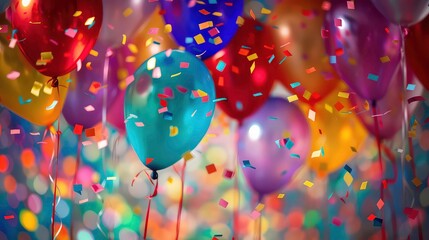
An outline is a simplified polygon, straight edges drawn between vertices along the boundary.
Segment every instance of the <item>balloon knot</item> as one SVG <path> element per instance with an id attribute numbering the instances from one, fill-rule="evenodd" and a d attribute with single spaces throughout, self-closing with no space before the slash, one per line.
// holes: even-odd
<path id="1" fill-rule="evenodd" d="M 51 83 L 51 87 L 56 88 L 60 87 L 59 86 L 59 81 L 57 77 L 54 77 L 52 78 L 47 82 L 48 84 Z"/>
<path id="2" fill-rule="evenodd" d="M 157 171 L 154 170 L 151 175 L 151 178 L 154 180 L 158 179 L 158 175 Z"/>

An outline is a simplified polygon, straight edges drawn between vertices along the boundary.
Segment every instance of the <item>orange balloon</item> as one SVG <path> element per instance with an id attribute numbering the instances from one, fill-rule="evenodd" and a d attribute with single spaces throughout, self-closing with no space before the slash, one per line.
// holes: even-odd
<path id="1" fill-rule="evenodd" d="M 339 82 L 339 78 L 329 61 L 329 57 L 325 52 L 325 48 L 323 40 L 321 36 L 321 31 L 325 12 L 321 8 L 323 0 L 317 0 L 301 1 L 293 0 L 284 0 L 276 6 L 268 21 L 269 24 L 275 26 L 274 39 L 277 52 L 277 56 L 283 76 L 280 80 L 283 85 L 299 97 L 301 101 L 308 103 L 313 104 L 321 100 L 329 94 L 336 87 Z M 299 83 L 300 86 L 291 86 L 292 83 Z"/>
<path id="2" fill-rule="evenodd" d="M 344 84 L 334 91 L 322 101 L 311 107 L 305 104 L 299 105 L 307 115 L 311 110 L 315 112 L 315 121 L 309 120 L 312 136 L 312 153 L 306 163 L 318 176 L 323 177 L 343 167 L 360 149 L 368 135 L 368 133 L 355 114 L 352 108 L 350 101 L 339 92 L 348 92 Z"/>
<path id="3" fill-rule="evenodd" d="M 178 48 L 178 46 L 173 39 L 170 33 L 171 31 L 171 25 L 166 25 L 163 18 L 159 13 L 161 11 L 157 7 L 147 22 L 138 32 L 133 40 L 133 42 L 137 48 L 135 67 L 138 67 L 145 61 L 155 54 L 170 49 L 174 49 Z"/>
<path id="4" fill-rule="evenodd" d="M 48 82 L 50 78 L 42 75 L 28 63 L 17 47 L 11 49 L 9 46 L 10 41 L 5 38 L 11 35 L 11 26 L 9 25 L 9 34 L 0 34 L 0 104 L 4 106 L 16 114 L 30 122 L 37 125 L 44 126 L 50 125 L 57 120 L 61 113 L 62 108 L 67 95 L 68 81 L 67 83 L 68 76 L 60 77 L 59 80 L 59 95 L 56 88 L 52 88 Z M 0 25 L 8 24 L 6 20 L 0 17 Z"/>

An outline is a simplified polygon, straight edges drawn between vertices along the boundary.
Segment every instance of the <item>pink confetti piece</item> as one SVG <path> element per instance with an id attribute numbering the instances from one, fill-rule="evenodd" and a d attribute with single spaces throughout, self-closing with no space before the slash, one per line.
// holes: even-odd
<path id="1" fill-rule="evenodd" d="M 188 89 L 182 86 L 178 86 L 176 87 L 179 92 L 183 93 L 187 93 Z"/>
<path id="2" fill-rule="evenodd" d="M 90 112 L 94 111 L 96 109 L 91 105 L 87 105 L 89 106 L 84 107 L 85 111 Z"/>
<path id="3" fill-rule="evenodd" d="M 189 63 L 187 62 L 181 62 L 180 64 L 180 68 L 189 68 Z"/>
<path id="4" fill-rule="evenodd" d="M 342 20 L 340 18 L 336 18 L 338 19 L 335 19 L 335 26 L 337 27 L 341 27 L 342 25 Z"/>
<path id="5" fill-rule="evenodd" d="M 168 49 L 168 51 L 167 49 L 165 53 L 167 57 L 170 57 L 172 53 L 172 49 Z"/>
<path id="6" fill-rule="evenodd" d="M 80 71 L 80 70 L 82 66 L 82 61 L 79 59 L 76 64 L 77 66 L 76 71 Z"/>
<path id="7" fill-rule="evenodd" d="M 340 226 L 342 223 L 341 219 L 337 217 L 335 217 L 332 219 L 332 223 L 336 226 Z"/>
<path id="8" fill-rule="evenodd" d="M 227 207 L 229 203 L 227 203 L 229 202 L 223 199 L 220 199 L 218 204 L 222 207 L 225 208 Z"/>
<path id="9" fill-rule="evenodd" d="M 9 44 L 9 48 L 14 48 L 17 42 L 17 39 L 16 38 L 12 38 Z"/>
<path id="10" fill-rule="evenodd" d="M 40 133 L 38 132 L 30 132 L 30 135 L 35 136 L 40 136 Z M 0 129 L 1 131 L 1 127 Z"/>
<path id="11" fill-rule="evenodd" d="M 354 10 L 355 8 L 355 6 L 354 1 L 347 1 L 347 8 L 351 10 Z"/>
<path id="12" fill-rule="evenodd" d="M 167 107 L 163 107 L 163 108 L 158 109 L 158 113 L 160 114 L 168 111 L 168 108 Z"/>
<path id="13" fill-rule="evenodd" d="M 234 174 L 233 171 L 229 170 L 224 170 L 224 172 L 223 176 L 228 179 L 231 179 L 232 178 Z"/>
<path id="14" fill-rule="evenodd" d="M 148 34 L 155 35 L 157 35 L 158 34 L 159 28 L 150 28 L 148 32 Z"/>
<path id="15" fill-rule="evenodd" d="M 77 29 L 73 29 L 70 28 L 66 29 L 65 34 L 65 35 L 71 38 L 74 38 L 77 33 Z"/>
<path id="16" fill-rule="evenodd" d="M 255 220 L 256 219 L 260 217 L 261 213 L 255 210 L 253 210 L 250 216 L 251 216 L 251 218 Z"/>
<path id="17" fill-rule="evenodd" d="M 382 207 L 383 209 L 384 204 L 384 201 L 381 199 L 379 199 L 378 203 L 377 201 L 377 206 L 380 211 Z"/>
<path id="18" fill-rule="evenodd" d="M 10 132 L 11 135 L 17 135 L 21 134 L 21 130 L 19 129 L 11 129 Z"/>
<path id="19" fill-rule="evenodd" d="M 144 125 L 144 123 L 142 122 L 135 122 L 135 125 L 138 127 L 143 127 Z"/>
<path id="20" fill-rule="evenodd" d="M 101 185 L 97 183 L 98 184 L 94 184 L 91 186 L 92 190 L 96 193 L 99 193 L 103 191 L 104 189 L 105 188 Z"/>
<path id="21" fill-rule="evenodd" d="M 11 72 L 5 76 L 10 80 L 15 80 L 20 76 L 20 72 L 14 71 Z"/>
<path id="22" fill-rule="evenodd" d="M 322 9 L 326 11 L 329 11 L 331 8 L 331 3 L 328 1 L 324 1 L 322 4 Z"/>
<path id="23" fill-rule="evenodd" d="M 162 76 L 160 67 L 156 67 L 155 69 L 154 67 L 152 74 L 152 78 L 157 79 L 161 78 L 161 76 Z"/>
<path id="24" fill-rule="evenodd" d="M 88 202 L 88 198 L 84 198 L 86 199 L 79 200 L 79 204 L 82 204 Z"/>

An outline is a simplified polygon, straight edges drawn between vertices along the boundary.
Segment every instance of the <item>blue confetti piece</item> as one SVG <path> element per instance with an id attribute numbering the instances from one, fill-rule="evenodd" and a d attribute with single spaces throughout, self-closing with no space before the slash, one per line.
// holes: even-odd
<path id="1" fill-rule="evenodd" d="M 153 44 L 158 45 L 162 44 L 161 43 L 156 41 L 153 41 Z"/>
<path id="2" fill-rule="evenodd" d="M 294 145 L 294 144 L 292 140 L 288 138 L 286 143 L 286 147 L 289 151 Z"/>
<path id="3" fill-rule="evenodd" d="M 19 103 L 22 105 L 27 104 L 32 102 L 32 99 L 29 99 L 24 101 L 23 97 L 21 96 L 19 96 Z"/>
<path id="4" fill-rule="evenodd" d="M 257 169 L 255 167 L 251 165 L 250 160 L 243 160 L 243 168 L 248 168 Z"/>
<path id="5" fill-rule="evenodd" d="M 260 92 L 253 94 L 254 97 L 262 96 L 263 94 Z"/>
<path id="6" fill-rule="evenodd" d="M 268 61 L 270 63 L 272 63 L 273 59 L 274 61 L 275 55 L 273 54 Z"/>
<path id="7" fill-rule="evenodd" d="M 371 73 L 368 75 L 368 79 L 374 81 L 378 81 L 379 77 L 378 75 L 372 74 Z"/>
<path id="8" fill-rule="evenodd" d="M 240 111 L 244 110 L 243 109 L 243 104 L 239 101 L 237 101 L 236 104 L 236 108 Z"/>
<path id="9" fill-rule="evenodd" d="M 173 120 L 173 114 L 170 112 L 164 112 L 163 115 L 163 119 L 165 120 L 169 120 L 169 121 Z"/>
<path id="10" fill-rule="evenodd" d="M 275 142 L 278 148 L 281 148 L 282 147 L 280 143 L 280 140 L 276 140 Z"/>
<path id="11" fill-rule="evenodd" d="M 337 60 L 336 62 L 336 56 L 330 56 L 330 63 L 332 64 L 336 64 Z"/>
<path id="12" fill-rule="evenodd" d="M 345 170 L 351 174 L 352 172 L 352 168 L 346 164 L 344 167 Z"/>
<path id="13" fill-rule="evenodd" d="M 242 44 L 241 48 L 246 49 L 251 49 L 251 47 L 243 45 Z"/>
<path id="14" fill-rule="evenodd" d="M 220 60 L 217 65 L 216 68 L 216 70 L 220 71 L 218 72 L 223 72 L 226 66 L 226 63 L 221 60 Z"/>
<path id="15" fill-rule="evenodd" d="M 214 39 L 213 38 L 209 38 L 208 42 L 212 44 L 216 44 L 214 42 Z"/>
<path id="16" fill-rule="evenodd" d="M 286 56 L 282 57 L 284 58 L 279 62 L 279 65 L 283 63 L 286 59 Z"/>
<path id="17" fill-rule="evenodd" d="M 270 116 L 269 119 L 272 120 L 278 120 L 278 118 L 276 117 Z"/>
<path id="18" fill-rule="evenodd" d="M 193 42 L 193 38 L 189 37 L 186 37 L 185 39 L 185 43 L 188 44 L 192 43 Z"/>
<path id="19" fill-rule="evenodd" d="M 226 98 L 216 98 L 218 99 L 214 99 L 213 102 L 215 102 L 224 101 L 228 99 Z"/>
<path id="20" fill-rule="evenodd" d="M 373 222 L 373 226 L 376 227 L 381 227 L 382 225 L 383 219 L 379 218 L 375 218 Z"/>
<path id="21" fill-rule="evenodd" d="M 411 91 L 415 90 L 416 85 L 414 84 L 408 84 L 406 88 L 406 90 Z"/>
<path id="22" fill-rule="evenodd" d="M 292 158 L 296 158 L 300 159 L 300 155 L 298 154 L 291 153 L 290 155 Z"/>
<path id="23" fill-rule="evenodd" d="M 321 156 L 324 157 L 325 155 L 324 149 L 325 148 L 321 147 Z"/>
<path id="24" fill-rule="evenodd" d="M 66 82 L 71 83 L 72 82 L 72 78 L 71 80 L 70 78 L 66 80 Z"/>
<path id="25" fill-rule="evenodd" d="M 82 189 L 83 191 L 82 184 L 74 184 L 73 187 L 73 191 L 81 195 Z"/>
<path id="26" fill-rule="evenodd" d="M 301 85 L 301 83 L 299 82 L 293 82 L 295 83 L 291 83 L 290 86 L 293 88 L 295 88 Z"/>
<path id="27" fill-rule="evenodd" d="M 13 39 L 15 34 L 17 33 L 17 29 L 14 29 L 12 30 L 11 39 Z"/>
<path id="28" fill-rule="evenodd" d="M 90 29 L 94 26 L 96 21 L 95 20 L 93 21 L 92 22 L 88 27 L 88 29 Z"/>

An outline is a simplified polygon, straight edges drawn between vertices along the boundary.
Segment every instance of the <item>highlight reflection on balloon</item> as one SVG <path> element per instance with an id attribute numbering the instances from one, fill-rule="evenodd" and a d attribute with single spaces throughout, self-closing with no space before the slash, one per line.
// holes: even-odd
<path id="1" fill-rule="evenodd" d="M 415 24 L 419 22 L 426 17 L 429 13 L 429 0 L 371 0 L 375 6 L 390 22 L 404 26 L 410 26 Z"/>

